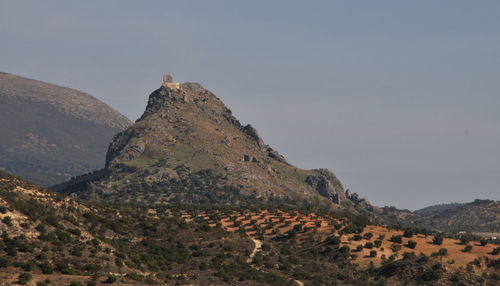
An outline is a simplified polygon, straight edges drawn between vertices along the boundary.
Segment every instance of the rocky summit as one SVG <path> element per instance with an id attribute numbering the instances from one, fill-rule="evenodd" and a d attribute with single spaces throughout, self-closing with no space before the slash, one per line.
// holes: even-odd
<path id="1" fill-rule="evenodd" d="M 103 167 L 106 148 L 114 135 L 132 124 L 127 118 L 97 99 L 80 91 L 18 76 L 0 72 L 0 169 L 18 175 L 23 178 L 42 185 L 47 186 L 67 181 L 70 177 L 85 173 Z"/>
<path id="2" fill-rule="evenodd" d="M 106 158 L 106 166 L 103 170 L 77 178 L 54 189 L 83 198 L 104 198 L 115 201 L 141 203 L 238 203 L 242 201 L 265 200 L 319 201 L 348 206 L 368 203 L 344 189 L 341 183 L 332 172 L 326 169 L 305 170 L 294 167 L 279 153 L 264 143 L 257 130 L 250 125 L 242 125 L 218 97 L 197 83 L 172 83 L 168 75 L 162 86 L 151 93 L 145 112 L 132 126 L 115 136 L 109 147 Z"/>

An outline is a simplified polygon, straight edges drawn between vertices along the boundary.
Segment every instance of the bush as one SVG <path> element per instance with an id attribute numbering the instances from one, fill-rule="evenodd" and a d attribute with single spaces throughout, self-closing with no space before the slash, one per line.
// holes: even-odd
<path id="1" fill-rule="evenodd" d="M 355 234 L 352 238 L 352 240 L 356 241 L 360 241 L 362 238 L 363 237 L 359 234 Z"/>
<path id="2" fill-rule="evenodd" d="M 2 220 L 2 222 L 8 226 L 12 226 L 13 225 L 12 222 L 12 218 L 9 216 L 5 216 Z"/>
<path id="3" fill-rule="evenodd" d="M 344 258 L 348 258 L 350 255 L 350 250 L 349 246 L 345 245 L 338 249 L 340 255 L 341 253 Z"/>
<path id="4" fill-rule="evenodd" d="M 105 281 L 102 283 L 110 284 L 115 283 L 117 280 L 115 276 L 111 275 L 109 275 Z"/>
<path id="5" fill-rule="evenodd" d="M 472 246 L 470 245 L 466 245 L 462 251 L 465 252 L 471 252 L 472 248 Z"/>
<path id="6" fill-rule="evenodd" d="M 404 259 L 408 259 L 415 256 L 415 253 L 413 252 L 405 252 L 402 254 L 403 258 Z"/>
<path id="7" fill-rule="evenodd" d="M 32 278 L 32 275 L 29 273 L 25 273 L 27 272 L 23 273 L 19 275 L 17 283 L 24 285 L 28 283 Z"/>
<path id="8" fill-rule="evenodd" d="M 444 256 L 448 255 L 448 250 L 445 248 L 441 248 L 440 250 L 439 248 L 438 255 L 440 256 Z"/>
<path id="9" fill-rule="evenodd" d="M 405 230 L 403 234 L 403 236 L 407 238 L 411 238 L 413 235 L 413 231 L 411 230 Z"/>
<path id="10" fill-rule="evenodd" d="M 417 244 L 418 243 L 412 240 L 409 240 L 407 244 L 407 247 L 411 249 L 414 249 L 416 246 Z"/>
<path id="11" fill-rule="evenodd" d="M 442 277 L 444 270 L 443 266 L 440 264 L 434 264 L 430 270 L 423 273 L 420 278 L 422 279 L 422 280 L 427 282 L 436 280 Z"/>
<path id="12" fill-rule="evenodd" d="M 373 233 L 372 232 L 368 232 L 364 234 L 363 237 L 364 239 L 369 240 L 373 237 Z"/>
<path id="13" fill-rule="evenodd" d="M 437 245 L 441 245 L 443 242 L 443 237 L 441 236 L 435 236 L 432 241 L 433 244 Z"/>
<path id="14" fill-rule="evenodd" d="M 491 253 L 493 255 L 498 255 L 500 252 L 500 247 L 497 247 L 493 249 Z"/>
<path id="15" fill-rule="evenodd" d="M 77 281 L 71 281 L 69 285 L 70 286 L 83 286 L 85 285 L 81 282 Z"/>
<path id="16" fill-rule="evenodd" d="M 328 245 L 339 245 L 341 243 L 341 239 L 339 237 L 333 236 L 328 237 L 325 241 L 325 244 Z"/>
<path id="17" fill-rule="evenodd" d="M 374 244 L 376 248 L 378 248 L 382 245 L 382 241 L 378 239 L 374 241 Z"/>
<path id="18" fill-rule="evenodd" d="M 390 239 L 390 241 L 396 243 L 400 243 L 401 245 L 402 241 L 402 236 L 400 235 L 393 235 Z"/>
<path id="19" fill-rule="evenodd" d="M 485 239 L 482 239 L 479 241 L 481 246 L 486 246 L 488 243 L 489 242 Z"/>
<path id="20" fill-rule="evenodd" d="M 365 243 L 364 247 L 368 249 L 372 249 L 373 247 L 373 243 L 372 242 L 369 242 Z"/>
<path id="21" fill-rule="evenodd" d="M 51 274 L 53 273 L 53 269 L 52 265 L 48 262 L 45 262 L 41 264 L 40 267 L 43 274 Z"/>
<path id="22" fill-rule="evenodd" d="M 390 248 L 393 252 L 396 252 L 400 250 L 401 249 L 401 245 L 397 244 L 392 244 Z"/>
<path id="23" fill-rule="evenodd" d="M 0 268 L 5 268 L 10 266 L 11 262 L 9 258 L 5 257 L 0 257 Z"/>
<path id="24" fill-rule="evenodd" d="M 376 257 L 377 255 L 377 251 L 375 250 L 371 250 L 369 254 L 370 257 Z"/>

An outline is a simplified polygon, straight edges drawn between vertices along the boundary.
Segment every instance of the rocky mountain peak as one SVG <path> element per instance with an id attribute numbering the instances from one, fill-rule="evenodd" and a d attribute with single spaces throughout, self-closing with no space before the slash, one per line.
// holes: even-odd
<path id="1" fill-rule="evenodd" d="M 211 202 L 238 203 L 244 200 L 267 200 L 271 199 L 290 200 L 299 200 L 303 199 L 328 201 L 338 205 L 351 205 L 351 201 L 345 194 L 343 186 L 333 173 L 327 169 L 305 170 L 297 168 L 288 163 L 284 157 L 264 143 L 256 128 L 251 125 L 242 125 L 218 97 L 198 83 L 173 84 L 168 77 L 162 86 L 151 93 L 144 114 L 129 128 L 115 136 L 109 147 L 106 158 L 106 166 L 102 177 L 81 178 L 62 187 L 63 191 L 72 192 L 76 189 L 69 186 L 84 182 L 78 193 L 81 197 L 89 196 L 90 192 L 113 199 L 140 202 Z"/>

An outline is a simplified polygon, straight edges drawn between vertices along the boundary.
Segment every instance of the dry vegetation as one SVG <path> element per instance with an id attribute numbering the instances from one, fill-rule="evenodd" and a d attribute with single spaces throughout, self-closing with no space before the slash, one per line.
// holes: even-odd
<path id="1" fill-rule="evenodd" d="M 433 244 L 434 235 L 417 233 L 404 235 L 404 231 L 373 225 L 367 225 L 361 233 L 344 233 L 346 226 L 350 224 L 347 218 L 336 218 L 320 216 L 313 213 L 305 214 L 298 212 L 270 211 L 264 210 L 259 212 L 246 211 L 225 213 L 215 212 L 210 213 L 202 211 L 196 214 L 185 211 L 182 212 L 182 217 L 188 221 L 203 219 L 212 227 L 219 226 L 231 232 L 242 232 L 251 237 L 265 240 L 274 238 L 296 230 L 295 240 L 298 245 L 309 238 L 310 233 L 326 238 L 330 236 L 338 236 L 341 240 L 341 244 L 349 247 L 352 254 L 351 261 L 367 269 L 372 261 L 375 266 L 380 266 L 383 260 L 390 259 L 402 259 L 404 253 L 411 253 L 418 255 L 422 253 L 428 256 L 436 256 L 450 268 L 465 268 L 469 265 L 474 265 L 474 272 L 493 271 L 487 267 L 488 262 L 497 259 L 498 255 L 493 254 L 498 245 L 490 243 L 482 246 L 479 241 L 471 241 L 465 244 L 458 239 L 444 238 L 441 245 Z M 401 243 L 390 241 L 393 236 L 401 236 Z M 444 247 L 447 251 L 447 255 L 437 255 Z M 410 249 L 408 241 L 413 241 L 417 244 Z M 463 251 L 467 245 L 473 246 L 470 251 Z M 369 255 L 371 251 L 376 251 L 375 255 Z"/>

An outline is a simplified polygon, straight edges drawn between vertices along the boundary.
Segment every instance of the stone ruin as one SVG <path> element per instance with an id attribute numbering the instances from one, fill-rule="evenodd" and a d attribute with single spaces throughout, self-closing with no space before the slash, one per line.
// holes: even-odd
<path id="1" fill-rule="evenodd" d="M 175 83 L 174 84 L 172 75 L 166 74 L 164 75 L 163 76 L 163 86 L 172 89 L 180 89 L 180 83 Z"/>

